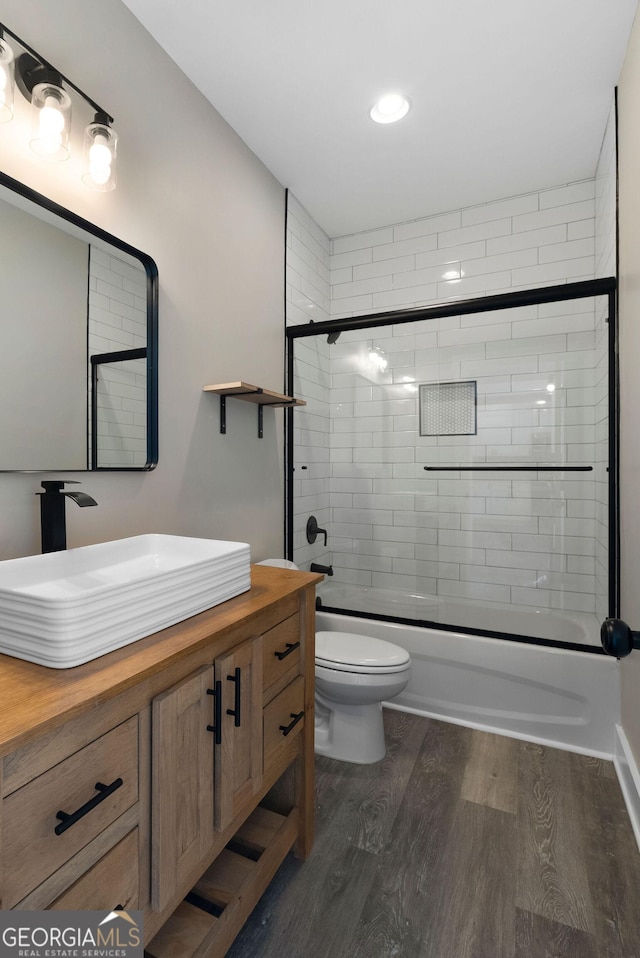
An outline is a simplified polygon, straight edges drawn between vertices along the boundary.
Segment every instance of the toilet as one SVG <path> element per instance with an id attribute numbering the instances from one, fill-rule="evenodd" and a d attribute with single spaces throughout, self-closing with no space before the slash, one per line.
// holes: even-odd
<path id="1" fill-rule="evenodd" d="M 315 674 L 315 753 L 355 764 L 370 764 L 381 760 L 386 754 L 382 713 L 382 703 L 400 694 L 408 683 L 411 666 L 410 656 L 404 649 L 392 643 L 371 637 L 344 632 L 322 631 L 316 633 Z M 288 560 L 263 560 L 257 564 L 296 569 L 296 565 Z"/>

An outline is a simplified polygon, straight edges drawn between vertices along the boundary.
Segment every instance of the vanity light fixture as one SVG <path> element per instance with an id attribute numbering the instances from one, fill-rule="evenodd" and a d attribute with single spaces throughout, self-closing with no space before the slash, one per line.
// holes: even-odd
<path id="1" fill-rule="evenodd" d="M 370 117 L 375 123 L 386 124 L 395 122 L 405 117 L 410 108 L 410 102 L 403 94 L 392 93 L 382 96 L 374 105 L 370 111 Z"/>
<path id="2" fill-rule="evenodd" d="M 72 102 L 69 89 L 79 95 L 95 112 L 95 118 L 87 127 L 84 135 L 85 151 L 83 183 L 94 190 L 103 192 L 115 189 L 118 134 L 112 129 L 113 119 L 108 113 L 20 38 L 0 23 L 0 121 L 12 119 L 14 51 L 7 41 L 8 35 L 22 50 L 15 62 L 15 81 L 21 93 L 32 104 L 32 132 L 30 144 L 34 152 L 44 159 L 62 161 L 69 157 L 71 149 L 71 122 Z"/>

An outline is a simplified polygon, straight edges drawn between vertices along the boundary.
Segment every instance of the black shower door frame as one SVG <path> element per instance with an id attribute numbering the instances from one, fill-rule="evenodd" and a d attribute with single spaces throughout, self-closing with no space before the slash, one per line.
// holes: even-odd
<path id="1" fill-rule="evenodd" d="M 442 303 L 409 309 L 370 313 L 348 318 L 291 326 L 286 329 L 286 370 L 285 393 L 294 395 L 294 352 L 296 339 L 353 330 L 367 330 L 390 325 L 407 324 L 444 317 L 459 316 L 527 306 L 606 296 L 608 300 L 608 403 L 609 425 L 608 476 L 608 539 L 609 551 L 608 592 L 609 616 L 615 618 L 619 616 L 620 596 L 619 566 L 619 386 L 617 292 L 617 280 L 613 277 L 591 280 Z M 286 409 L 285 467 L 285 555 L 293 561 L 294 541 L 294 515 L 293 486 L 294 456 L 294 410 Z M 538 643 L 602 653 L 602 650 L 559 642 L 550 642 L 540 639 Z M 375 615 L 374 617 L 396 622 L 408 621 L 396 617 Z M 515 639 L 519 637 L 510 635 L 504 637 Z"/>

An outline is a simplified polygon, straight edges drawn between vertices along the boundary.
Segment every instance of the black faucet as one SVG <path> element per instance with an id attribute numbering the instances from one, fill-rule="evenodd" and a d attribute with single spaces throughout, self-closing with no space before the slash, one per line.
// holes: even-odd
<path id="1" fill-rule="evenodd" d="M 65 483 L 76 483 L 76 480 L 45 480 L 40 483 L 45 491 L 36 493 L 41 496 L 41 531 L 42 553 L 48 553 L 66 550 L 65 497 L 69 497 L 82 507 L 98 505 L 96 501 L 90 496 L 83 492 L 63 491 Z"/>
<path id="2" fill-rule="evenodd" d="M 310 565 L 310 571 L 313 572 L 324 574 L 329 576 L 333 576 L 334 572 L 332 566 L 328 566 L 312 562 Z"/>

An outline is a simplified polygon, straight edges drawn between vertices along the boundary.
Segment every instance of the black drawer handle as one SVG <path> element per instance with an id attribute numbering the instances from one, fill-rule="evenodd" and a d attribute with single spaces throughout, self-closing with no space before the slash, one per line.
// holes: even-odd
<path id="1" fill-rule="evenodd" d="M 94 786 L 98 793 L 73 813 L 66 813 L 62 811 L 57 812 L 56 817 L 60 822 L 54 829 L 56 835 L 60 835 L 77 822 L 111 795 L 123 785 L 123 778 L 118 778 L 109 785 L 105 785 L 99 782 Z"/>
<path id="2" fill-rule="evenodd" d="M 290 713 L 292 720 L 289 725 L 285 726 L 280 724 L 279 728 L 282 732 L 283 736 L 287 736 L 293 729 L 296 725 L 304 716 L 304 711 L 297 713 Z"/>
<path id="3" fill-rule="evenodd" d="M 234 709 L 227 709 L 226 711 L 228 715 L 234 716 L 234 723 L 235 727 L 240 727 L 241 721 L 241 668 L 236 666 L 234 676 L 228 675 L 227 680 L 235 683 L 235 688 Z"/>
<path id="4" fill-rule="evenodd" d="M 299 648 L 301 642 L 297 641 L 294 643 L 286 642 L 284 651 L 275 651 L 274 654 L 280 661 L 290 654 L 297 648 Z"/>
<path id="5" fill-rule="evenodd" d="M 215 744 L 221 744 L 221 733 L 222 729 L 221 712 L 222 700 L 221 685 L 221 681 L 215 682 L 215 689 L 207 689 L 207 694 L 214 696 L 214 725 L 207 725 L 207 730 L 214 733 L 214 738 Z"/>

